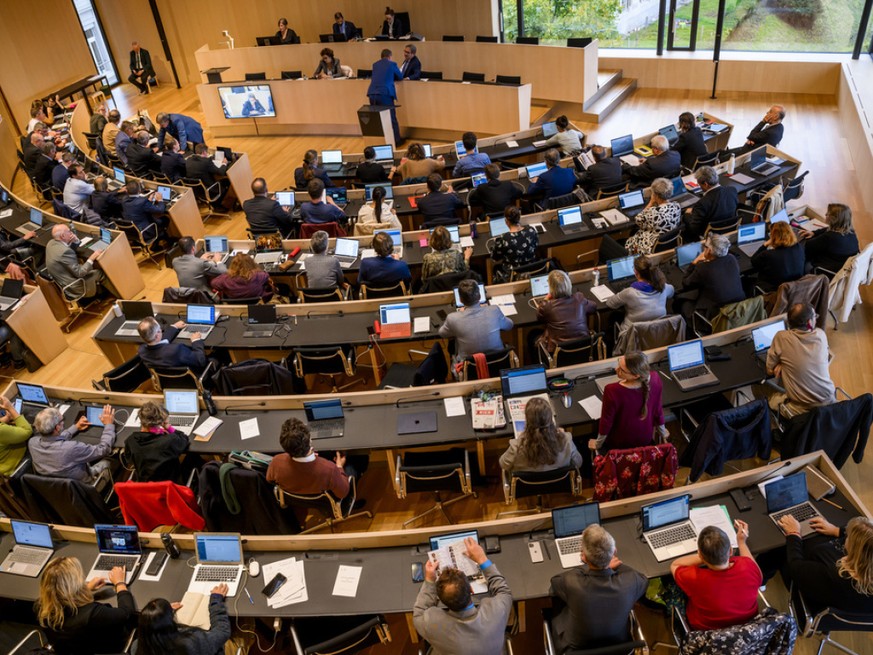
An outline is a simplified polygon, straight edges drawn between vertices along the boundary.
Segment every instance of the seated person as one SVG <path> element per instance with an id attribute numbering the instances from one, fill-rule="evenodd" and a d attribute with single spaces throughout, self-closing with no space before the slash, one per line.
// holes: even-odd
<path id="1" fill-rule="evenodd" d="M 199 258 L 196 254 L 196 242 L 192 237 L 186 236 L 179 239 L 178 246 L 182 254 L 173 259 L 172 266 L 177 276 L 179 287 L 194 289 L 211 294 L 212 290 L 209 283 L 211 279 L 227 272 L 227 266 L 220 261 L 221 253 L 204 252 Z"/>
<path id="2" fill-rule="evenodd" d="M 90 209 L 90 197 L 93 193 L 95 189 L 93 185 L 87 181 L 87 177 L 84 167 L 74 162 L 68 169 L 69 177 L 65 183 L 63 197 L 63 203 L 72 211 L 79 216 L 81 220 L 86 220 L 86 211 L 94 211 Z"/>
<path id="3" fill-rule="evenodd" d="M 503 350 L 504 346 L 500 332 L 513 329 L 513 321 L 504 315 L 500 308 L 492 305 L 481 305 L 481 299 L 477 281 L 467 279 L 460 282 L 458 286 L 458 295 L 463 306 L 453 313 L 448 315 L 439 330 L 439 336 L 443 338 L 455 337 L 457 343 L 455 361 L 461 361 L 478 353 L 490 354 Z"/>
<path id="4" fill-rule="evenodd" d="M 137 126 L 133 123 L 128 121 L 123 121 L 115 137 L 115 154 L 124 167 L 128 166 L 127 152 L 130 146 L 133 142 L 133 137 L 136 131 Z"/>
<path id="5" fill-rule="evenodd" d="M 645 255 L 635 257 L 634 266 L 635 282 L 629 287 L 623 289 L 606 300 L 605 304 L 612 309 L 624 308 L 624 317 L 619 329 L 619 334 L 623 333 L 635 323 L 659 319 L 667 316 L 666 301 L 674 295 L 674 287 L 666 282 L 666 278 L 660 267 Z"/>
<path id="6" fill-rule="evenodd" d="M 176 603 L 172 604 L 163 598 L 152 599 L 144 606 L 139 616 L 137 638 L 137 654 L 142 655 L 163 655 L 167 653 L 200 653 L 204 655 L 224 652 L 224 646 L 231 635 L 231 624 L 224 599 L 229 589 L 226 583 L 221 583 L 212 588 L 209 600 L 209 612 L 210 626 L 208 630 L 198 627 L 182 626 L 175 621 Z"/>
<path id="7" fill-rule="evenodd" d="M 52 196 L 51 191 L 53 171 L 58 164 L 57 148 L 53 142 L 43 144 L 40 156 L 36 159 L 31 177 L 39 187 L 46 189 L 43 196 L 46 200 L 50 200 Z"/>
<path id="8" fill-rule="evenodd" d="M 694 115 L 690 112 L 684 112 L 679 115 L 678 124 L 679 137 L 672 146 L 673 150 L 679 153 L 682 166 L 690 171 L 694 168 L 698 158 L 708 154 L 701 129 L 697 125 Z"/>
<path id="9" fill-rule="evenodd" d="M 128 168 L 136 175 L 140 177 L 148 177 L 152 174 L 161 171 L 162 158 L 149 144 L 151 137 L 149 133 L 145 130 L 141 130 L 136 133 L 132 142 L 127 149 Z"/>
<path id="10" fill-rule="evenodd" d="M 372 193 L 372 200 L 363 204 L 359 211 L 356 224 L 388 224 L 393 228 L 401 229 L 401 224 L 393 207 L 393 203 L 385 200 L 386 191 L 384 187 L 378 186 L 373 188 Z"/>
<path id="11" fill-rule="evenodd" d="M 346 21 L 341 12 L 335 12 L 334 17 L 334 23 L 332 27 L 333 34 L 338 35 L 342 35 L 348 41 L 355 39 L 357 31 L 355 24 L 350 21 Z"/>
<path id="12" fill-rule="evenodd" d="M 728 151 L 729 154 L 740 155 L 753 150 L 763 145 L 770 145 L 776 147 L 781 142 L 784 130 L 782 122 L 786 114 L 784 106 L 780 105 L 772 105 L 763 118 L 749 133 L 743 146 Z"/>
<path id="13" fill-rule="evenodd" d="M 169 422 L 167 410 L 158 402 L 148 401 L 139 409 L 140 431 L 132 433 L 126 440 L 124 446 L 125 460 L 135 469 L 135 481 L 144 482 L 170 481 L 180 484 L 184 484 L 179 458 L 188 450 L 189 444 L 188 437 L 182 432 L 177 432 Z"/>
<path id="14" fill-rule="evenodd" d="M 665 440 L 669 435 L 665 425 L 662 403 L 662 381 L 657 371 L 651 371 L 646 354 L 638 351 L 631 351 L 618 358 L 615 371 L 620 381 L 608 384 L 604 387 L 602 409 L 597 438 L 589 440 L 589 448 L 601 453 L 616 449 L 626 449 L 652 445 L 655 429 Z"/>
<path id="15" fill-rule="evenodd" d="M 122 215 L 123 219 L 132 223 L 140 230 L 145 240 L 150 241 L 157 236 L 164 236 L 169 220 L 166 214 L 166 206 L 160 194 L 156 191 L 146 193 L 140 181 L 132 178 L 126 184 L 127 194 L 122 200 Z"/>
<path id="16" fill-rule="evenodd" d="M 625 247 L 628 253 L 643 255 L 654 253 L 661 236 L 669 233 L 677 228 L 681 221 L 681 210 L 678 203 L 670 201 L 673 190 L 672 182 L 664 178 L 656 178 L 651 185 L 651 192 L 649 203 L 635 218 L 638 229 L 625 243 Z"/>
<path id="17" fill-rule="evenodd" d="M 713 316 L 724 305 L 739 302 L 745 299 L 737 258 L 729 252 L 730 244 L 728 237 L 712 232 L 704 239 L 702 251 L 687 268 L 682 281 L 682 290 L 674 300 L 674 310 L 683 315 L 689 325 L 695 310 L 706 316 Z"/>
<path id="18" fill-rule="evenodd" d="M 703 166 L 695 171 L 694 175 L 703 193 L 699 201 L 685 211 L 684 222 L 684 234 L 688 241 L 701 239 L 710 224 L 718 226 L 736 220 L 738 200 L 736 187 L 730 186 L 720 186 L 718 173 L 712 166 Z"/>
<path id="19" fill-rule="evenodd" d="M 315 224 L 335 223 L 343 227 L 347 221 L 344 211 L 336 205 L 332 197 L 325 194 L 325 186 L 319 178 L 314 178 L 309 181 L 308 190 L 310 200 L 302 203 L 300 209 L 300 214 L 304 223 Z M 324 202 L 321 197 L 325 197 Z"/>
<path id="20" fill-rule="evenodd" d="M 61 154 L 58 164 L 52 168 L 51 178 L 52 182 L 52 187 L 56 190 L 62 193 L 70 176 L 69 171 L 70 167 L 75 163 L 75 158 L 72 153 L 66 151 Z"/>
<path id="21" fill-rule="evenodd" d="M 325 170 L 318 166 L 318 154 L 316 150 L 309 149 L 305 153 L 301 166 L 295 169 L 294 174 L 295 186 L 298 191 L 308 190 L 310 182 L 316 178 L 322 182 L 324 187 L 330 187 L 335 186 Z"/>
<path id="22" fill-rule="evenodd" d="M 164 146 L 163 153 L 160 158 L 160 172 L 174 183 L 179 181 L 186 175 L 187 171 L 185 158 L 180 151 L 179 142 L 175 139 L 170 139 Z"/>
<path id="23" fill-rule="evenodd" d="M 432 174 L 437 174 L 445 168 L 445 161 L 443 156 L 439 156 L 435 158 L 429 158 L 425 156 L 423 147 L 418 143 L 412 143 L 407 149 L 406 156 L 402 158 L 400 164 L 394 170 L 400 177 L 402 185 L 423 182 Z"/>
<path id="24" fill-rule="evenodd" d="M 257 98 L 254 93 L 250 93 L 242 108 L 242 115 L 247 117 L 250 116 L 254 117 L 262 115 L 266 113 L 266 110 L 262 104 Z"/>
<path id="25" fill-rule="evenodd" d="M 607 148 L 596 144 L 590 151 L 595 163 L 585 170 L 578 174 L 578 180 L 584 190 L 595 198 L 600 190 L 615 188 L 623 182 L 622 172 L 622 161 L 617 157 L 608 156 Z"/>
<path id="26" fill-rule="evenodd" d="M 669 141 L 662 135 L 658 134 L 653 137 L 650 143 L 653 155 L 645 159 L 637 166 L 628 166 L 623 163 L 623 170 L 633 182 L 644 185 L 649 185 L 655 178 L 666 178 L 671 179 L 679 175 L 681 171 L 681 159 L 679 153 L 670 149 Z"/>
<path id="27" fill-rule="evenodd" d="M 776 333 L 767 352 L 766 368 L 768 375 L 775 376 L 783 389 L 769 395 L 768 401 L 772 410 L 789 416 L 806 412 L 812 408 L 836 402 L 835 387 L 829 375 L 830 352 L 826 332 L 816 326 L 816 313 L 809 303 L 797 303 L 789 307 L 787 314 L 787 329 Z"/>
<path id="28" fill-rule="evenodd" d="M 94 190 L 91 196 L 91 208 L 106 221 L 112 221 L 122 217 L 122 200 L 125 196 L 126 190 L 110 191 L 109 187 L 108 180 L 105 176 L 101 175 L 94 178 Z"/>
<path id="29" fill-rule="evenodd" d="M 389 182 L 389 171 L 380 163 L 376 162 L 376 152 L 373 146 L 366 146 L 363 152 L 364 160 L 358 164 L 356 171 L 357 178 L 363 185 Z"/>
<path id="30" fill-rule="evenodd" d="M 278 20 L 278 30 L 275 35 L 280 45 L 289 44 L 300 44 L 300 39 L 295 30 L 289 28 L 287 19 L 283 17 Z"/>
<path id="31" fill-rule="evenodd" d="M 192 334 L 190 346 L 184 343 L 173 341 L 185 325 L 184 321 L 179 321 L 163 330 L 157 320 L 152 317 L 145 317 L 138 325 L 137 330 L 144 343 L 138 347 L 138 353 L 145 366 L 163 368 L 187 367 L 198 373 L 206 367 L 208 362 L 205 352 L 205 346 L 201 335 L 198 331 Z"/>
<path id="32" fill-rule="evenodd" d="M 361 260 L 358 276 L 358 284 L 384 288 L 395 286 L 402 281 L 408 286 L 411 281 L 411 273 L 407 264 L 394 253 L 394 245 L 392 237 L 388 233 L 380 232 L 373 236 L 371 247 L 375 250 L 376 257 L 369 257 Z"/>
<path id="33" fill-rule="evenodd" d="M 462 140 L 465 150 L 465 154 L 459 158 L 452 172 L 452 177 L 456 178 L 469 177 L 475 174 L 484 172 L 485 166 L 491 163 L 489 155 L 485 153 L 476 153 L 478 139 L 475 133 L 471 132 L 467 132 L 462 135 Z"/>
<path id="34" fill-rule="evenodd" d="M 443 178 L 438 174 L 434 173 L 427 177 L 428 194 L 418 199 L 417 206 L 424 218 L 423 227 L 428 228 L 438 225 L 456 225 L 460 222 L 456 215 L 456 211 L 464 207 L 465 203 L 454 191 L 451 185 L 446 185 L 443 191 Z"/>
<path id="35" fill-rule="evenodd" d="M 852 211 L 846 204 L 832 203 L 828 205 L 825 217 L 828 228 L 814 234 L 803 231 L 806 259 L 810 268 L 818 267 L 834 273 L 838 272 L 849 258 L 859 253 L 859 242 L 852 225 Z"/>
<path id="36" fill-rule="evenodd" d="M 84 300 L 97 296 L 104 287 L 114 295 L 118 295 L 110 286 L 102 271 L 94 269 L 95 262 L 99 259 L 104 251 L 100 250 L 93 251 L 83 264 L 79 264 L 76 250 L 80 241 L 67 224 L 55 224 L 51 231 L 52 238 L 46 246 L 46 268 L 57 283 L 63 288 L 68 288 L 67 295 L 71 298 L 80 298 Z"/>
<path id="37" fill-rule="evenodd" d="M 125 648 L 127 639 L 135 624 L 136 616 L 136 603 L 125 582 L 125 571 L 123 567 L 114 567 L 109 573 L 108 582 L 114 589 L 117 607 L 107 603 L 99 603 L 94 600 L 94 592 L 107 586 L 107 579 L 96 578 L 86 581 L 81 563 L 76 557 L 56 557 L 47 564 L 40 577 L 39 584 L 39 600 L 36 608 L 39 624 L 58 655 L 89 655 L 93 653 L 121 653 Z"/>
<path id="38" fill-rule="evenodd" d="M 771 224 L 769 237 L 753 255 L 751 259 L 751 263 L 757 274 L 757 286 L 766 291 L 776 291 L 780 284 L 796 280 L 803 276 L 805 271 L 805 254 L 803 244 L 799 243 L 790 224 L 786 222 Z"/>
<path id="39" fill-rule="evenodd" d="M 509 227 L 509 231 L 495 238 L 492 247 L 491 256 L 495 264 L 494 271 L 495 281 L 509 280 L 511 269 L 529 264 L 537 260 L 538 236 L 534 227 L 527 225 L 521 225 L 521 212 L 517 207 L 511 206 L 505 209 L 504 219 Z"/>
<path id="40" fill-rule="evenodd" d="M 208 146 L 202 142 L 193 147 L 195 154 L 186 159 L 186 170 L 185 177 L 194 180 L 200 180 L 215 200 L 210 201 L 213 206 L 220 206 L 230 187 L 226 175 L 228 163 L 223 163 L 220 167 L 216 165 L 213 158 L 209 156 Z M 213 187 L 218 183 L 217 192 Z"/>
<path id="41" fill-rule="evenodd" d="M 4 396 L 0 395 L 0 407 L 5 413 L 0 419 L 0 475 L 9 477 L 27 453 L 27 443 L 32 434 L 33 430 L 27 419 L 16 411 L 13 404 Z"/>
<path id="42" fill-rule="evenodd" d="M 555 149 L 550 149 L 545 152 L 544 160 L 547 166 L 547 171 L 532 179 L 526 195 L 533 197 L 541 197 L 540 203 L 543 207 L 549 199 L 566 195 L 572 192 L 577 184 L 577 180 L 574 169 L 560 166 L 560 153 Z"/>
<path id="43" fill-rule="evenodd" d="M 283 236 L 287 236 L 293 231 L 294 225 L 290 212 L 290 207 L 283 207 L 275 200 L 268 197 L 268 190 L 266 182 L 261 176 L 253 180 L 251 187 L 254 196 L 243 203 L 243 210 L 249 226 L 253 233 L 280 232 Z"/>
<path id="44" fill-rule="evenodd" d="M 306 259 L 305 270 L 308 287 L 314 289 L 345 288 L 349 286 L 346 281 L 338 259 L 334 255 L 328 254 L 329 236 L 326 231 L 320 230 L 313 234 L 310 240 L 310 248 L 311 256 Z"/>
<path id="45" fill-rule="evenodd" d="M 566 115 L 561 115 L 555 121 L 558 132 L 554 135 L 545 141 L 545 145 L 549 147 L 557 147 L 561 153 L 567 156 L 573 156 L 581 152 L 584 135 L 579 129 L 571 128 L 571 124 Z"/>
<path id="46" fill-rule="evenodd" d="M 381 34 L 390 38 L 395 39 L 405 36 L 409 33 L 409 26 L 401 19 L 396 17 L 394 10 L 386 6 L 385 15 L 385 19 L 382 26 Z"/>
<path id="47" fill-rule="evenodd" d="M 117 108 L 109 111 L 107 118 L 107 123 L 104 127 L 102 138 L 103 146 L 110 155 L 117 158 L 116 143 L 117 136 L 120 130 L 121 119 L 121 115 Z"/>
<path id="48" fill-rule="evenodd" d="M 74 439 L 76 433 L 89 428 L 90 424 L 84 416 L 80 417 L 75 424 L 68 429 L 64 429 L 63 416 L 58 409 L 52 407 L 41 410 L 34 419 L 34 426 L 35 435 L 28 441 L 28 449 L 32 459 L 34 471 L 40 475 L 67 478 L 90 484 L 96 483 L 103 473 L 109 469 L 110 462 L 106 457 L 110 455 L 115 441 L 116 434 L 114 421 L 115 413 L 110 405 L 105 405 L 100 419 L 103 424 L 102 434 L 97 444 L 90 444 L 83 441 Z"/>
<path id="49" fill-rule="evenodd" d="M 469 261 L 472 255 L 473 249 L 468 247 L 461 250 L 453 248 L 453 243 L 449 231 L 443 226 L 437 226 L 430 235 L 429 240 L 430 252 L 426 252 L 423 257 L 422 274 L 422 280 L 446 274 L 461 273 L 469 270 Z"/>
<path id="50" fill-rule="evenodd" d="M 581 292 L 573 292 L 573 286 L 568 274 L 560 270 L 552 270 L 548 276 L 549 293 L 537 305 L 537 320 L 545 325 L 545 330 L 541 338 L 549 352 L 553 352 L 556 346 L 563 342 L 572 341 L 584 338 L 589 335 L 588 316 L 596 314 L 598 305 L 584 297 Z"/>
<path id="51" fill-rule="evenodd" d="M 501 455 L 499 462 L 502 469 L 508 472 L 517 471 L 547 471 L 572 466 L 579 468 L 582 464 L 582 458 L 573 441 L 571 434 L 556 426 L 553 411 L 550 403 L 540 398 L 531 398 L 525 406 L 525 428 L 518 438 L 510 439 L 508 449 Z"/>
<path id="52" fill-rule="evenodd" d="M 421 80 L 421 63 L 417 55 L 417 47 L 412 43 L 408 43 L 404 48 L 403 54 L 404 60 L 400 67 L 402 79 L 414 80 Z"/>
<path id="53" fill-rule="evenodd" d="M 686 614 L 691 630 L 714 630 L 741 624 L 750 620 L 758 614 L 757 594 L 763 580 L 761 572 L 747 545 L 749 533 L 748 525 L 740 520 L 735 520 L 734 525 L 737 534 L 738 556 L 733 556 L 729 537 L 722 529 L 712 526 L 705 527 L 698 536 L 698 552 L 677 558 L 671 563 L 671 572 L 676 583 L 687 595 Z"/>
<path id="54" fill-rule="evenodd" d="M 94 110 L 89 122 L 89 132 L 98 137 L 102 137 L 102 132 L 108 121 L 108 106 L 104 103 L 99 103 Z"/>
<path id="55" fill-rule="evenodd" d="M 555 640 L 556 652 L 563 653 L 569 650 L 605 647 L 631 640 L 627 627 L 629 614 L 637 600 L 645 593 L 648 583 L 646 576 L 618 560 L 614 538 L 600 525 L 592 524 L 583 531 L 580 559 L 582 565 L 553 576 L 550 587 L 554 612 L 552 623 L 552 635 Z"/>
<path id="56" fill-rule="evenodd" d="M 273 296 L 273 289 L 269 274 L 258 267 L 253 258 L 248 253 L 237 253 L 231 260 L 226 273 L 219 275 L 211 280 L 210 285 L 214 291 L 218 292 L 222 299 L 252 299 L 259 298 L 266 302 Z"/>
<path id="57" fill-rule="evenodd" d="M 334 51 L 330 48 L 325 47 L 320 52 L 320 61 L 315 71 L 311 77 L 315 79 L 323 79 L 343 77 L 339 58 L 335 56 Z"/>
<path id="58" fill-rule="evenodd" d="M 508 180 L 500 180 L 500 165 L 492 163 L 485 166 L 485 174 L 487 182 L 476 187 L 468 193 L 468 201 L 471 207 L 481 206 L 486 215 L 491 215 L 503 212 L 506 207 L 515 203 L 523 194 L 523 188 L 516 182 Z"/>

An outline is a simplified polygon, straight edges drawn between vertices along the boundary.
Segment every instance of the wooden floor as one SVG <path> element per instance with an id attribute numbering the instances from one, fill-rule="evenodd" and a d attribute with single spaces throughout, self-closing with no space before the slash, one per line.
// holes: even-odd
<path id="1" fill-rule="evenodd" d="M 860 206 L 860 184 L 870 184 L 871 171 L 854 171 L 841 131 L 834 99 L 826 95 L 723 94 L 716 100 L 709 99 L 708 94 L 665 92 L 638 90 L 601 124 L 579 124 L 592 144 L 624 133 L 645 133 L 677 119 L 679 112 L 703 110 L 735 123 L 733 146 L 737 144 L 773 103 L 786 105 L 785 136 L 780 147 L 803 162 L 801 170 L 810 170 L 803 198 L 799 202 L 823 211 L 829 202 L 844 202 L 853 208 L 855 226 L 862 244 L 873 239 L 870 212 Z M 341 149 L 346 152 L 361 152 L 364 146 L 360 138 L 341 136 L 236 138 L 211 139 L 208 128 L 205 135 L 210 144 L 224 145 L 249 154 L 254 174 L 265 178 L 272 191 L 291 185 L 294 171 L 307 149 Z M 836 383 L 852 395 L 873 389 L 873 350 L 870 327 L 873 316 L 873 295 L 868 287 L 861 290 L 864 302 L 838 331 L 828 328 L 828 335 L 835 358 L 830 370 Z M 51 364 L 34 373 L 15 374 L 21 379 L 88 389 L 92 380 L 111 367 L 90 338 L 97 321 L 83 322 L 68 337 L 70 348 Z M 428 506 L 429 498 L 411 503 L 394 498 L 384 461 L 374 461 L 359 490 L 376 518 L 370 525 L 360 522 L 347 525 L 348 530 L 389 530 Z M 165 83 L 148 96 L 138 96 L 130 85 L 121 86 L 112 96 L 123 117 L 145 108 L 153 118 L 162 110 L 203 118 L 194 86 L 178 90 Z M 486 474 L 492 483 L 482 489 L 478 499 L 462 501 L 449 510 L 455 522 L 491 518 L 503 507 L 496 461 L 505 443 L 495 443 L 489 453 Z M 850 460 L 841 471 L 869 507 L 873 507 L 873 466 L 869 457 L 859 465 Z M 528 603 L 528 632 L 513 639 L 518 654 L 542 652 L 537 603 Z M 163 287 L 176 284 L 174 273 L 147 264 L 142 267 L 148 299 L 159 301 Z M 373 652 L 414 653 L 402 617 L 391 617 L 395 642 L 389 650 L 373 648 Z M 667 638 L 662 616 L 647 611 L 642 617 L 649 642 Z M 230 223 L 214 223 L 216 232 L 244 239 L 246 222 L 240 212 Z M 776 607 L 786 608 L 783 585 L 775 580 L 768 585 L 767 596 Z M 847 637 L 844 642 L 863 653 L 873 654 L 873 639 Z M 25 198 L 33 199 L 29 186 L 19 177 L 14 191 Z M 814 653 L 813 644 L 800 640 L 796 653 Z M 543 107 L 534 107 L 531 114 L 535 119 L 543 114 Z"/>

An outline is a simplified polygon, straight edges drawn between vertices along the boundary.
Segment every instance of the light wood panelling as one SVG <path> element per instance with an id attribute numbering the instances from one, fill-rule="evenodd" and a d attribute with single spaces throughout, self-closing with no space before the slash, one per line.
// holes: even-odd
<path id="1" fill-rule="evenodd" d="M 165 83 L 172 83 L 172 74 L 170 66 L 164 54 L 155 22 L 149 5 L 148 0 L 124 0 L 123 4 L 116 0 L 93 0 L 99 15 L 116 64 L 120 80 L 125 83 L 130 73 L 129 66 L 129 54 L 132 42 L 136 41 L 150 53 L 158 79 Z"/>

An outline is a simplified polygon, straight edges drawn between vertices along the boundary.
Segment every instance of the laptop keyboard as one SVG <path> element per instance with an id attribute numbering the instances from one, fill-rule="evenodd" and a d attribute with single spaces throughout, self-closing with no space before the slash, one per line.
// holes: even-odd
<path id="1" fill-rule="evenodd" d="M 169 415 L 169 420 L 170 424 L 174 426 L 187 427 L 193 426 L 193 425 L 199 417 L 192 415 Z"/>
<path id="2" fill-rule="evenodd" d="M 17 549 L 13 554 L 12 559 L 16 562 L 24 564 L 40 564 L 45 558 L 45 552 L 37 551 L 30 549 L 25 550 L 21 549 Z"/>
<path id="3" fill-rule="evenodd" d="M 556 543 L 558 550 L 561 555 L 566 555 L 581 552 L 582 540 L 581 535 L 577 537 L 569 537 L 557 540 Z"/>
<path id="4" fill-rule="evenodd" d="M 271 252 L 267 253 L 259 253 L 255 255 L 255 262 L 258 264 L 268 264 L 266 263 L 274 264 L 278 263 L 281 258 L 284 254 L 281 252 Z"/>
<path id="5" fill-rule="evenodd" d="M 674 372 L 675 379 L 684 380 L 690 379 L 708 374 L 708 371 L 706 367 L 702 365 Z"/>
<path id="6" fill-rule="evenodd" d="M 696 538 L 695 532 L 689 524 L 684 524 L 679 526 L 653 534 L 647 536 L 653 548 L 660 548 L 672 545 L 688 540 L 692 540 Z"/>
<path id="7" fill-rule="evenodd" d="M 818 512 L 808 503 L 772 514 L 772 518 L 778 522 L 783 516 L 790 515 L 794 517 L 800 524 L 818 515 Z"/>
<path id="8" fill-rule="evenodd" d="M 239 567 L 217 566 L 201 566 L 195 575 L 194 582 L 234 582 L 239 571 Z"/>
<path id="9" fill-rule="evenodd" d="M 99 556 L 94 566 L 94 570 L 109 571 L 115 567 L 125 567 L 129 568 L 135 560 L 135 557 L 103 554 Z"/>

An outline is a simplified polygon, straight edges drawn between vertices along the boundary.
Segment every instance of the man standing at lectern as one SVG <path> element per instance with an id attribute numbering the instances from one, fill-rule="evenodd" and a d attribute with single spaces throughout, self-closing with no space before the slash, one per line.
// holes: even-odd
<path id="1" fill-rule="evenodd" d="M 390 111 L 395 143 L 395 147 L 401 146 L 404 142 L 401 137 L 394 107 L 396 96 L 395 81 L 402 81 L 402 74 L 395 62 L 391 58 L 393 53 L 388 49 L 383 49 L 381 53 L 381 59 L 373 64 L 371 82 L 367 93 L 370 104 L 391 107 Z"/>

